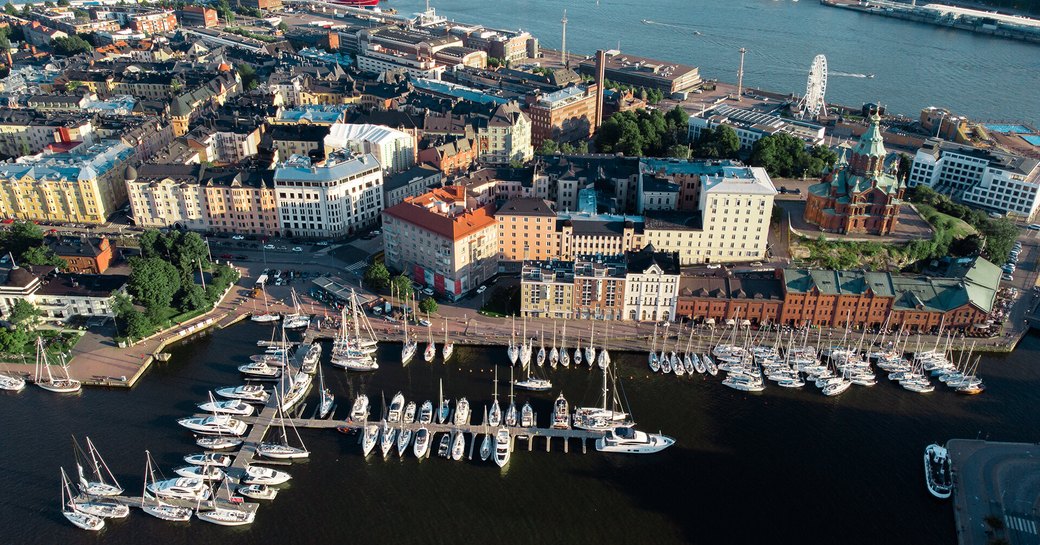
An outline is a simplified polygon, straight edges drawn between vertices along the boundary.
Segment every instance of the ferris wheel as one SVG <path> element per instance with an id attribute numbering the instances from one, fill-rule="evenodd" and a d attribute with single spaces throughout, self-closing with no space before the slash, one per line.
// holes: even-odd
<path id="1" fill-rule="evenodd" d="M 815 56 L 811 65 L 807 81 L 807 85 L 805 94 L 799 102 L 798 107 L 802 117 L 816 118 L 820 115 L 826 115 L 826 108 L 824 99 L 827 83 L 827 61 L 823 53 Z"/>

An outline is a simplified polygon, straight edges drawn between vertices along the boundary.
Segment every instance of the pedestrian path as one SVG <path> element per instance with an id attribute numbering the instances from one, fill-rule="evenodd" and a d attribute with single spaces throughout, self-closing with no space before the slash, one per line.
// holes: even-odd
<path id="1" fill-rule="evenodd" d="M 1032 520 L 1021 517 L 1009 515 L 1005 515 L 1005 523 L 1008 528 L 1021 532 L 1034 535 L 1038 535 L 1036 523 Z"/>
<path id="2" fill-rule="evenodd" d="M 352 272 L 363 269 L 367 267 L 367 258 L 358 261 L 349 265 L 345 267 L 345 271 Z"/>

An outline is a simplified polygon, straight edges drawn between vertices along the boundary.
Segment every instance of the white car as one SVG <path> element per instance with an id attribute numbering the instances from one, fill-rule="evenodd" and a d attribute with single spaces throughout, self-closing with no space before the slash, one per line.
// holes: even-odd
<path id="1" fill-rule="evenodd" d="M 242 235 L 235 235 L 231 237 L 234 240 L 243 240 L 246 238 Z"/>
<path id="2" fill-rule="evenodd" d="M 487 286 L 483 285 L 480 285 L 476 291 L 478 294 L 482 294 L 483 293 L 487 290 Z"/>
<path id="3" fill-rule="evenodd" d="M 294 252 L 302 252 L 303 250 L 303 248 L 298 246 L 297 247 L 293 247 L 292 250 Z"/>
<path id="4" fill-rule="evenodd" d="M 263 246 L 263 248 L 266 250 L 274 250 L 275 248 L 276 247 L 272 244 L 268 244 Z"/>
<path id="5" fill-rule="evenodd" d="M 1033 230 L 1040 230 L 1040 224 L 1033 223 L 1033 224 L 1028 225 L 1028 229 Z"/>
<path id="6" fill-rule="evenodd" d="M 328 246 L 331 244 L 327 241 L 320 241 L 315 244 L 318 246 Z"/>
<path id="7" fill-rule="evenodd" d="M 432 323 L 425 319 L 421 319 L 418 323 L 419 325 L 423 327 L 427 327 L 431 325 L 431 324 Z"/>
<path id="8" fill-rule="evenodd" d="M 708 269 L 720 269 L 722 265 L 718 264 L 709 264 L 705 267 Z"/>
<path id="9" fill-rule="evenodd" d="M 421 291 L 426 295 L 432 297 L 434 294 L 434 290 L 430 288 L 426 288 Z"/>

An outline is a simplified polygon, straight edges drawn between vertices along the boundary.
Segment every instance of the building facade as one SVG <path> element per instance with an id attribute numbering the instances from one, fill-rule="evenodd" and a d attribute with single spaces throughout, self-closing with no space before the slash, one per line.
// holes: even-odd
<path id="1" fill-rule="evenodd" d="M 415 165 L 417 143 L 413 135 L 381 125 L 336 123 L 332 125 L 324 139 L 324 146 L 327 154 L 337 150 L 348 149 L 359 154 L 372 154 L 382 166 L 384 173 L 391 174 L 404 171 Z"/>
<path id="2" fill-rule="evenodd" d="M 880 116 L 874 113 L 870 127 L 861 137 L 848 158 L 843 154 L 836 165 L 822 177 L 821 182 L 809 188 L 804 216 L 805 220 L 818 226 L 825 231 L 847 234 L 860 233 L 876 235 L 888 235 L 894 231 L 898 223 L 901 201 L 905 189 L 899 179 L 896 170 L 898 159 L 890 161 L 881 136 Z"/>
<path id="3" fill-rule="evenodd" d="M 377 159 L 371 154 L 358 155 L 344 151 L 334 153 L 320 165 L 303 156 L 295 156 L 277 166 L 274 179 L 281 229 L 283 236 L 313 238 L 336 238 L 356 233 L 377 223 L 383 206 L 383 172 Z"/>
<path id="4" fill-rule="evenodd" d="M 114 248 L 107 237 L 84 237 L 60 237 L 48 240 L 47 245 L 56 256 L 65 260 L 67 264 L 65 272 L 81 274 L 102 274 L 109 268 L 114 256 Z"/>
<path id="5" fill-rule="evenodd" d="M 532 123 L 526 113 L 522 112 L 516 102 L 511 102 L 499 106 L 495 109 L 487 125 L 478 129 L 478 137 L 480 149 L 479 158 L 487 163 L 498 164 L 507 164 L 514 161 L 525 162 L 531 159 L 534 155 L 534 150 L 532 144 Z"/>
<path id="6" fill-rule="evenodd" d="M 594 82 L 586 85 L 574 85 L 536 98 L 528 106 L 532 129 L 531 133 L 532 145 L 538 148 L 545 139 L 550 139 L 558 143 L 588 140 L 596 130 L 596 111 L 598 87 Z"/>
<path id="7" fill-rule="evenodd" d="M 455 299 L 476 288 L 496 273 L 498 245 L 496 225 L 491 206 L 472 207 L 468 205 L 465 188 L 458 186 L 449 186 L 442 189 L 435 189 L 418 197 L 410 197 L 382 212 L 385 260 L 388 267 L 401 271 L 415 281 L 428 286 L 447 297 Z"/>
<path id="8" fill-rule="evenodd" d="M 627 269 L 625 280 L 623 317 L 628 320 L 639 321 L 670 321 L 675 319 L 680 289 L 680 273 L 678 252 L 659 252 L 650 245 L 640 250 L 626 253 Z"/>

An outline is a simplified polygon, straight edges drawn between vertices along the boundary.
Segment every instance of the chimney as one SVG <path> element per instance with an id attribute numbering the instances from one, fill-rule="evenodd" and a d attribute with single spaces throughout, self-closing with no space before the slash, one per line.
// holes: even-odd
<path id="1" fill-rule="evenodd" d="M 595 81 L 597 86 L 597 91 L 595 111 L 595 123 L 593 129 L 596 130 L 602 125 L 603 119 L 603 106 L 605 62 L 605 51 L 601 49 L 596 52 L 596 77 Z"/>

